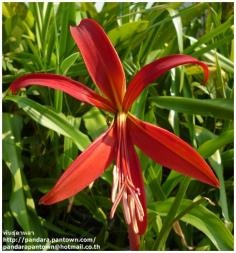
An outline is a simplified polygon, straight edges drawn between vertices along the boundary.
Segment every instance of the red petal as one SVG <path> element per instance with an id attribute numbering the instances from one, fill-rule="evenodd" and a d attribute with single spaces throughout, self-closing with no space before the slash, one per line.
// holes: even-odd
<path id="1" fill-rule="evenodd" d="M 139 198 L 143 208 L 144 214 L 144 218 L 142 222 L 141 222 L 137 219 L 139 230 L 139 235 L 144 234 L 147 226 L 147 216 L 146 197 L 145 192 L 143 179 L 142 172 L 139 160 L 136 153 L 132 142 L 130 138 L 130 141 L 128 136 L 127 146 L 129 157 L 129 163 L 131 170 L 130 169 L 131 173 L 132 181 L 134 184 L 135 188 L 139 188 L 140 190 L 140 194 Z"/>
<path id="2" fill-rule="evenodd" d="M 209 72 L 207 65 L 200 61 L 190 56 L 186 55 L 182 55 L 178 54 L 180 55 L 172 55 L 165 57 L 159 59 L 143 67 L 134 77 L 131 81 L 126 92 L 123 104 L 124 111 L 128 111 L 130 107 L 135 100 L 140 94 L 147 85 L 154 81 L 163 74 L 169 70 L 180 65 L 187 64 L 197 64 L 201 66 L 204 71 L 205 77 L 205 82 L 208 80 Z"/>
<path id="3" fill-rule="evenodd" d="M 116 111 L 108 100 L 102 97 L 81 83 L 60 75 L 50 74 L 45 74 L 41 73 L 37 74 L 34 74 L 28 74 L 21 77 L 15 80 L 10 86 L 11 91 L 15 93 L 18 89 L 32 85 L 36 85 L 49 87 L 58 90 L 60 90 L 74 97 L 79 100 L 93 105 L 111 112 Z"/>
<path id="4" fill-rule="evenodd" d="M 194 178 L 205 183 L 209 184 L 213 186 L 219 187 L 219 182 L 209 166 L 196 150 L 189 145 L 178 137 L 164 129 L 145 122 L 139 120 L 133 116 L 130 115 L 127 120 L 128 130 L 135 145 L 137 145 L 145 154 L 149 156 L 158 163 L 164 166 L 177 171 L 183 174 Z"/>
<path id="5" fill-rule="evenodd" d="M 94 21 L 90 19 L 83 19 L 79 26 L 71 27 L 71 33 L 75 41 L 78 46 L 83 57 L 88 70 L 94 82 L 109 99 L 115 104 L 120 107 L 125 91 L 125 76 L 123 68 L 118 55 L 109 39 L 104 31 L 101 26 Z"/>
<path id="6" fill-rule="evenodd" d="M 107 166 L 111 163 L 114 158 L 115 142 L 115 136 L 116 130 L 113 124 L 109 129 L 89 146 L 69 167 L 60 178 L 52 190 L 45 195 L 40 199 L 40 204 L 49 205 L 61 201 L 74 195 L 86 187 L 103 173 Z"/>

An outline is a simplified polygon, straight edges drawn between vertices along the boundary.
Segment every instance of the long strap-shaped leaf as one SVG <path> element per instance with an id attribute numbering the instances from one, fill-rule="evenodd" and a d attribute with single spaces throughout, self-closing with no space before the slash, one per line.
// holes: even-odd
<path id="1" fill-rule="evenodd" d="M 223 119 L 233 119 L 234 115 L 234 101 L 229 99 L 198 99 L 181 97 L 171 96 L 161 96 L 157 97 L 151 97 L 150 100 L 154 102 L 154 104 L 158 106 L 159 107 L 180 112 L 182 112 L 190 114 L 194 114 L 205 115 Z"/>
<path id="2" fill-rule="evenodd" d="M 50 109 L 45 106 L 43 106 L 34 101 L 30 99 L 25 97 L 15 96 L 9 96 L 5 98 L 7 99 L 5 100 L 10 100 L 16 103 L 21 108 L 34 120 L 41 125 L 50 129 L 57 132 L 59 134 L 61 134 L 72 139 L 79 149 L 82 151 L 90 144 L 90 141 L 88 137 L 77 129 L 66 120 L 66 118 Z"/>

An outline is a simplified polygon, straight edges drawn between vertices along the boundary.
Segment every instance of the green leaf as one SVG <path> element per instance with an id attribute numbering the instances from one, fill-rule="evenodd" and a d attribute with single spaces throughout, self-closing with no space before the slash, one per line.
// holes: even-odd
<path id="1" fill-rule="evenodd" d="M 47 230 L 57 233 L 58 235 L 67 236 L 65 235 L 69 236 L 68 235 L 72 236 L 72 234 L 64 231 L 63 229 L 44 219 L 40 217 L 41 226 L 45 227 Z"/>
<path id="2" fill-rule="evenodd" d="M 223 55 L 217 52 L 214 51 L 216 50 L 211 50 L 212 48 L 212 45 L 209 46 L 205 44 L 198 45 L 200 46 L 194 49 L 196 51 L 191 54 L 195 57 L 198 57 L 202 55 L 206 58 L 211 62 L 215 64 L 216 62 L 215 54 L 216 55 L 218 56 L 218 61 L 220 66 L 224 69 L 231 73 L 234 73 L 234 65 L 233 61 L 232 61 Z M 189 36 L 184 36 L 187 38 L 192 42 L 194 43 L 198 41 L 196 38 Z M 214 48 L 218 45 L 214 45 L 214 46 L 213 49 Z M 219 43 L 218 41 L 217 43 Z"/>
<path id="3" fill-rule="evenodd" d="M 174 220 L 183 200 L 187 190 L 190 182 L 190 178 L 188 177 L 184 177 L 182 181 L 172 204 L 168 210 L 167 216 L 166 217 L 163 223 L 163 225 L 161 229 L 157 239 L 154 244 L 153 249 L 162 250 L 165 248 L 166 241 L 171 230 L 173 223 Z"/>
<path id="4" fill-rule="evenodd" d="M 169 196 L 170 194 L 173 190 L 183 179 L 183 175 L 182 175 L 179 173 L 173 170 L 171 170 L 167 178 L 164 183 L 163 182 L 162 188 L 166 196 Z"/>
<path id="5" fill-rule="evenodd" d="M 181 220 L 192 225 L 205 234 L 212 242 L 218 250 L 233 250 L 233 237 L 229 230 L 225 226 L 223 222 L 212 212 L 204 206 L 199 205 L 190 210 L 182 218 L 181 216 Z M 167 199 L 169 200 L 156 202 L 149 205 L 149 211 L 158 214 L 156 215 L 167 216 L 169 209 L 173 202 L 174 198 Z M 190 200 L 184 199 L 181 203 L 178 212 L 179 213 L 183 211 L 194 203 Z"/>
<path id="6" fill-rule="evenodd" d="M 29 116 L 38 123 L 45 127 L 46 127 L 56 132 L 72 139 L 79 149 L 82 151 L 90 144 L 90 141 L 88 137 L 77 129 L 75 129 L 73 125 L 70 124 L 64 116 L 63 114 L 58 114 L 56 113 L 52 110 L 35 102 L 32 100 L 25 97 L 15 96 L 8 96 L 5 100 L 10 100 L 14 102 L 27 113 L 28 117 Z"/>
<path id="7" fill-rule="evenodd" d="M 203 157 L 208 157 L 211 165 L 220 181 L 220 190 L 219 188 L 220 195 L 219 204 L 221 207 L 223 216 L 227 225 L 230 225 L 231 223 L 229 216 L 228 207 L 228 203 L 226 193 L 224 177 L 224 168 L 223 168 L 220 154 L 219 149 L 225 145 L 231 142 L 233 142 L 233 130 L 228 130 L 223 133 L 219 136 L 215 135 L 205 128 L 197 127 L 196 130 L 196 137 L 197 141 L 201 144 L 198 150 Z"/>
<path id="8" fill-rule="evenodd" d="M 221 154 L 222 161 L 223 165 L 223 167 L 230 167 L 230 169 L 233 165 L 234 157 L 234 149 L 230 149 L 226 151 Z"/>
<path id="9" fill-rule="evenodd" d="M 200 145 L 209 140 L 209 139 L 213 139 L 213 138 L 217 137 L 217 135 L 213 133 L 209 130 L 203 127 L 196 125 L 194 126 L 195 136 L 195 137 L 197 140 L 198 145 Z"/>
<path id="10" fill-rule="evenodd" d="M 3 214 L 3 218 L 2 223 L 3 227 L 2 228 L 3 231 L 13 231 L 14 229 L 14 218 L 10 211 L 5 211 Z M 7 240 L 6 245 L 13 245 L 13 242 L 8 242 Z M 4 232 L 2 233 L 4 234 Z M 2 236 L 4 237 L 6 236 Z"/>
<path id="11" fill-rule="evenodd" d="M 147 27 L 149 23 L 148 21 L 141 20 L 139 21 L 123 24 L 122 26 L 115 28 L 108 32 L 108 35 L 111 40 L 113 45 L 115 46 L 118 44 L 129 43 L 129 41 L 133 36 L 137 36 L 137 34 L 144 31 Z"/>
<path id="12" fill-rule="evenodd" d="M 178 44 L 179 51 L 182 55 L 183 51 L 183 28 L 181 16 L 178 16 L 178 11 L 171 8 L 169 8 L 167 9 L 171 17 L 173 18 L 172 21 L 174 25 L 176 32 L 176 33 Z M 183 66 L 181 66 L 179 67 L 180 73 L 180 80 L 179 91 L 181 91 L 183 87 L 184 83 L 184 71 Z M 178 117 L 179 116 L 175 115 L 175 118 L 178 119 Z M 178 131 L 177 132 L 178 134 Z"/>
<path id="13" fill-rule="evenodd" d="M 231 143 L 233 143 L 234 139 L 234 130 L 232 129 L 233 130 L 228 130 L 222 133 L 221 135 L 207 141 L 202 144 L 198 149 L 199 153 L 205 158 L 209 157 L 210 156 L 219 149 L 225 145 Z"/>
<path id="14" fill-rule="evenodd" d="M 83 119 L 87 130 L 89 135 L 94 139 L 97 137 L 107 129 L 107 125 L 106 120 L 104 116 L 101 112 L 101 111 L 96 108 L 93 108 L 83 115 Z"/>
<path id="15" fill-rule="evenodd" d="M 217 151 L 209 159 L 209 161 L 216 174 L 219 179 L 220 183 L 220 192 L 219 205 L 220 205 L 222 209 L 222 213 L 224 218 L 228 224 L 231 222 L 229 217 L 228 208 L 227 198 L 226 193 L 224 177 L 223 173 L 224 169 L 222 165 L 220 153 L 221 152 Z"/>
<path id="16" fill-rule="evenodd" d="M 213 83 L 214 87 L 215 85 L 216 97 L 219 98 L 226 98 L 225 91 L 225 87 L 222 75 L 222 70 L 219 64 L 219 60 L 217 54 L 215 55 L 216 63 L 216 74 L 215 81 Z"/>
<path id="17" fill-rule="evenodd" d="M 25 230 L 30 230 L 30 226 L 29 219 L 26 209 L 27 209 L 25 201 L 21 172 L 23 165 L 22 160 L 21 162 L 19 143 L 20 139 L 20 135 L 22 128 L 23 124 L 22 118 L 18 116 L 14 116 L 9 114 L 3 114 L 3 158 L 12 175 L 13 179 L 13 187 L 11 196 L 10 201 L 10 208 L 19 225 Z"/>
<path id="18" fill-rule="evenodd" d="M 81 192 L 75 196 L 73 204 L 77 206 L 83 205 L 82 206 L 86 207 L 96 220 L 101 221 L 99 222 L 105 223 L 107 222 L 107 218 L 105 214 L 101 208 L 99 204 L 100 203 L 96 203 L 94 198 L 92 197 L 88 197 L 88 194 L 85 192 Z M 91 201 L 92 200 L 94 201 Z"/>
<path id="19" fill-rule="evenodd" d="M 78 53 L 74 53 L 72 54 L 63 60 L 61 64 L 60 69 L 63 74 L 63 75 L 67 75 L 66 74 L 70 68 L 75 62 L 79 57 L 79 54 Z"/>
<path id="20" fill-rule="evenodd" d="M 65 137 L 64 140 L 64 152 L 62 153 L 60 157 L 58 166 L 62 169 L 65 169 L 71 164 L 78 154 L 78 151 L 76 146 L 71 138 Z M 81 118 L 76 118 L 71 116 L 67 116 L 67 119 L 70 124 L 73 125 L 75 129 L 79 129 L 81 121 Z"/>
<path id="21" fill-rule="evenodd" d="M 171 17 L 173 18 L 172 21 L 174 25 L 176 32 L 176 34 L 178 42 L 179 52 L 182 53 L 183 51 L 183 31 L 181 16 L 178 15 L 178 11 L 175 10 L 171 8 L 169 8 L 167 9 Z"/>
<path id="22" fill-rule="evenodd" d="M 145 107 L 147 100 L 148 93 L 148 89 L 145 89 L 137 99 L 133 105 L 132 106 L 132 112 L 131 110 L 132 114 L 133 114 L 140 118 L 140 119 L 144 119 L 145 115 L 146 117 L 145 111 Z"/>
<path id="23" fill-rule="evenodd" d="M 222 119 L 233 119 L 234 115 L 234 104 L 233 100 L 227 99 L 197 99 L 181 97 L 163 96 L 159 97 L 152 97 L 150 98 L 153 103 L 157 106 L 161 108 L 169 109 L 170 110 L 174 110 L 178 112 L 182 112 L 190 114 L 196 114 L 201 115 L 210 116 Z"/>
<path id="24" fill-rule="evenodd" d="M 204 43 L 205 43 L 213 39 L 214 37 L 219 35 L 223 33 L 229 28 L 233 25 L 233 16 L 231 16 L 225 23 L 221 24 L 215 28 L 210 31 L 210 32 L 205 34 L 200 38 L 192 45 L 186 49 L 184 51 L 185 54 L 190 54 L 194 49 L 198 47 Z"/>
<path id="25" fill-rule="evenodd" d="M 160 167 L 160 165 L 156 165 L 158 166 L 149 166 L 148 168 L 148 172 L 146 177 L 145 177 L 148 183 L 148 187 L 150 188 L 150 195 L 152 195 L 152 199 L 155 200 L 162 200 L 166 199 L 166 196 L 161 186 L 161 182 L 160 184 L 162 171 L 160 168 L 154 168 L 156 167 Z"/>
<path id="26" fill-rule="evenodd" d="M 10 209 L 12 214 L 19 224 L 24 231 L 31 231 L 35 232 L 28 237 L 41 236 L 39 237 L 46 236 L 46 231 L 39 226 L 40 222 L 36 213 L 35 209 L 34 202 L 31 196 L 30 189 L 25 178 L 23 171 L 23 164 L 21 158 L 21 150 L 20 146 L 21 132 L 23 124 L 22 118 L 18 116 L 14 116 L 10 114 L 4 113 L 3 116 L 3 158 L 12 175 L 12 186 L 13 184 L 11 195 L 9 202 Z"/>
<path id="27" fill-rule="evenodd" d="M 76 2 L 60 2 L 58 6 L 56 18 L 56 24 L 58 32 L 60 29 L 60 35 L 58 39 L 59 52 L 60 58 L 61 59 L 65 58 L 68 54 L 68 50 L 69 51 L 74 47 L 74 43 L 72 39 L 71 35 L 69 31 L 69 26 L 75 24 L 76 8 Z"/>

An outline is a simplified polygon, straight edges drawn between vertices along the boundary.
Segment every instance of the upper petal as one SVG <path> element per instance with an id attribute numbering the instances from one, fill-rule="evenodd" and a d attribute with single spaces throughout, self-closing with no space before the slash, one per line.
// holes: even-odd
<path id="1" fill-rule="evenodd" d="M 15 80 L 10 86 L 10 90 L 14 93 L 21 88 L 33 85 L 45 86 L 62 91 L 74 97 L 79 100 L 93 105 L 111 112 L 114 112 L 115 110 L 110 102 L 106 99 L 102 97 L 81 83 L 60 75 L 50 74 L 38 73 L 33 74 L 28 74 L 21 77 Z"/>
<path id="2" fill-rule="evenodd" d="M 130 115 L 127 121 L 129 132 L 134 143 L 136 145 L 146 154 L 158 163 L 171 169 L 173 169 L 183 174 L 194 178 L 205 183 L 218 187 L 219 186 L 219 182 L 211 169 L 199 153 L 188 144 L 178 137 L 170 132 L 166 130 L 151 124 L 142 121 Z"/>
<path id="3" fill-rule="evenodd" d="M 71 33 L 75 41 L 79 48 L 85 62 L 87 68 L 94 82 L 101 90 L 116 106 L 120 107 L 125 91 L 125 76 L 123 68 L 118 55 L 109 39 L 101 26 L 93 20 L 89 19 L 83 19 L 79 25 L 75 27 L 71 27 Z"/>
<path id="4" fill-rule="evenodd" d="M 108 130 L 91 144 L 68 168 L 60 178 L 52 190 L 45 195 L 39 200 L 41 204 L 49 205 L 61 201 L 74 195 L 85 188 L 87 186 L 93 181 L 101 175 L 114 158 L 115 142 L 115 138 L 116 130 L 113 124 Z"/>
<path id="5" fill-rule="evenodd" d="M 192 57 L 187 55 L 183 55 L 179 54 L 180 55 L 172 55 L 165 57 L 159 59 L 143 67 L 134 77 L 130 82 L 126 93 L 124 98 L 123 107 L 125 111 L 128 111 L 130 107 L 135 100 L 140 94 L 147 85 L 154 81 L 160 76 L 172 68 L 185 64 L 197 64 L 201 66 L 203 68 L 205 76 L 205 81 L 207 81 L 209 74 L 208 68 L 207 65 L 200 61 Z"/>

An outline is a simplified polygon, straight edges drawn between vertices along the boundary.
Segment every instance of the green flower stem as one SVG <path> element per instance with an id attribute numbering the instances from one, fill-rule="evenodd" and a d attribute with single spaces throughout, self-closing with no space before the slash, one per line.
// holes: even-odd
<path id="1" fill-rule="evenodd" d="M 184 197 L 187 189 L 189 185 L 191 179 L 189 177 L 185 177 L 183 181 L 181 183 L 178 192 L 174 201 L 163 223 L 163 225 L 158 237 L 154 245 L 153 249 L 158 250 L 164 250 L 165 244 L 172 227 L 174 220 L 175 222 L 175 217 L 182 200 Z"/>

